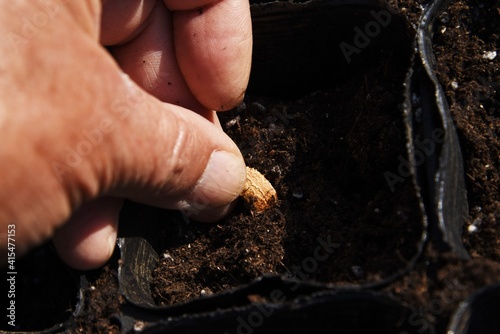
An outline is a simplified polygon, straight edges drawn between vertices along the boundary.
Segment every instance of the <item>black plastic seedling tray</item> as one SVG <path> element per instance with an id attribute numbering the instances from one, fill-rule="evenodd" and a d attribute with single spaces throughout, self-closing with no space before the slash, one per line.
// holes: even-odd
<path id="1" fill-rule="evenodd" d="M 405 158 L 384 175 L 390 187 L 395 187 L 404 180 L 410 180 L 414 204 L 412 213 L 419 225 L 412 252 L 400 266 L 385 276 L 350 283 L 299 278 L 287 275 L 263 275 L 256 279 L 217 293 L 170 305 L 159 305 L 152 294 L 151 281 L 165 248 L 160 231 L 164 223 L 154 214 L 134 214 L 134 210 L 143 212 L 154 212 L 146 207 L 130 205 L 123 215 L 117 254 L 118 260 L 117 278 L 119 293 L 123 301 L 111 320 L 124 333 L 293 333 L 316 332 L 355 333 L 377 332 L 392 333 L 435 333 L 434 326 L 423 314 L 387 292 L 386 287 L 408 275 L 425 256 L 424 251 L 426 245 L 431 242 L 436 252 L 448 252 L 463 260 L 471 258 L 462 242 L 462 233 L 468 210 L 461 146 L 444 92 L 437 78 L 432 44 L 436 21 L 449 3 L 443 0 L 430 1 L 425 7 L 418 23 L 413 25 L 382 1 L 370 0 L 342 1 L 315 0 L 304 2 L 265 2 L 252 4 L 254 39 L 253 65 L 249 93 L 277 98 L 297 97 L 333 85 L 338 85 L 357 68 L 370 61 L 374 50 L 383 49 L 407 63 L 402 92 L 400 109 L 402 120 L 400 131 L 405 139 Z M 484 287 L 459 304 L 448 326 L 448 333 L 498 333 L 500 326 L 496 315 L 500 305 L 500 286 L 494 285 Z M 90 273 L 79 273 L 68 270 L 68 276 L 76 279 L 75 291 L 80 290 L 74 313 L 69 319 L 44 331 L 49 334 L 75 328 L 75 319 L 88 311 L 85 290 L 89 288 Z"/>

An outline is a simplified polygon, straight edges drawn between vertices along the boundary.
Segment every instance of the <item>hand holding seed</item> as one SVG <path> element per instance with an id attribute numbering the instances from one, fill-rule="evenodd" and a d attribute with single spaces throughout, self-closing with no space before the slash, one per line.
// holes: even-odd
<path id="1" fill-rule="evenodd" d="M 52 11 L 53 1 L 14 1 L 0 10 L 0 36 L 15 36 L 0 44 L 1 60 L 0 86 L 10 88 L 0 90 L 0 123 L 2 127 L 2 144 L 0 148 L 0 161 L 10 161 L 0 165 L 0 230 L 3 234 L 9 225 L 16 223 L 16 256 L 21 256 L 51 237 L 57 251 L 64 261 L 80 270 L 94 269 L 104 265 L 113 253 L 116 242 L 120 209 L 125 199 L 170 209 L 193 208 L 202 221 L 217 221 L 224 217 L 242 187 L 245 166 L 239 148 L 219 127 L 215 110 L 231 109 L 242 100 L 250 73 L 252 44 L 251 17 L 248 1 L 209 0 L 201 1 L 131 1 L 112 0 L 108 1 L 61 1 L 57 5 L 58 12 L 43 29 L 36 29 L 36 38 L 25 39 L 18 15 L 32 18 Z M 0 265 L 6 265 L 7 244 L 0 241 Z M 234 166 L 227 172 L 219 166 Z"/>
<path id="2" fill-rule="evenodd" d="M 270 208 L 278 203 L 277 193 L 269 181 L 257 170 L 246 166 L 246 181 L 243 190 L 240 195 L 244 200 L 246 205 L 250 208 L 251 212 L 260 213 Z"/>

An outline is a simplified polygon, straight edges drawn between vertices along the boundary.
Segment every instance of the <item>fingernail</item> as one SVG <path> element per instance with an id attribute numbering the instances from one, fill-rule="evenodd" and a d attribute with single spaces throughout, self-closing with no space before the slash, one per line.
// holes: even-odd
<path id="1" fill-rule="evenodd" d="M 195 212 L 226 205 L 238 197 L 243 188 L 246 176 L 246 171 L 244 162 L 241 157 L 225 151 L 214 151 L 211 156 L 208 162 L 205 170 L 194 189 L 187 200 L 179 204 L 181 210 L 190 211 Z"/>

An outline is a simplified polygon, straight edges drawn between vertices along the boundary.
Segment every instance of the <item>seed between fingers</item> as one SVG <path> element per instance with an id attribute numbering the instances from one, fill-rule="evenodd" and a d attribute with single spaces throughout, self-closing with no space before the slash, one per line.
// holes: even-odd
<path id="1" fill-rule="evenodd" d="M 277 193 L 269 181 L 257 170 L 250 167 L 246 167 L 246 180 L 244 188 L 240 195 L 248 206 L 252 212 L 262 212 L 270 208 L 278 203 Z"/>

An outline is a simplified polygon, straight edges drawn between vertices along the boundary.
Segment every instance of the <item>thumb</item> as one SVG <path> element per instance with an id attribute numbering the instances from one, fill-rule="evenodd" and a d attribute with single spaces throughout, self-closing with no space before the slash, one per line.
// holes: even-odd
<path id="1" fill-rule="evenodd" d="M 178 106 L 161 102 L 145 92 L 126 76 L 122 74 L 117 99 L 113 99 L 111 111 L 112 122 L 116 124 L 102 148 L 101 157 L 106 157 L 106 162 L 101 164 L 104 183 L 102 195 L 127 198 L 147 204 L 172 209 L 178 209 L 188 216 L 198 220 L 211 221 L 220 219 L 227 211 L 231 202 L 237 198 L 243 187 L 246 173 L 244 161 L 238 148 L 230 138 L 217 126 L 198 114 Z"/>
<path id="2" fill-rule="evenodd" d="M 172 209 L 179 209 L 186 217 L 201 221 L 216 221 L 226 215 L 243 188 L 246 174 L 245 165 L 239 150 L 229 137 L 217 126 L 198 114 L 180 107 L 161 102 L 143 91 L 125 76 L 121 74 L 117 88 L 118 95 L 108 111 L 92 130 L 84 131 L 86 139 L 76 144 L 76 151 L 86 143 L 95 143 L 96 149 L 88 157 L 89 163 L 97 169 L 96 175 L 102 191 L 91 197 L 98 198 L 83 205 L 66 224 L 57 230 L 53 240 L 59 254 L 68 264 L 81 269 L 95 268 L 105 263 L 112 253 L 116 239 L 118 219 L 117 212 L 121 205 L 120 197 L 152 205 Z"/>

